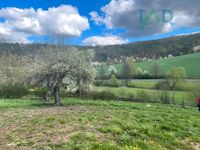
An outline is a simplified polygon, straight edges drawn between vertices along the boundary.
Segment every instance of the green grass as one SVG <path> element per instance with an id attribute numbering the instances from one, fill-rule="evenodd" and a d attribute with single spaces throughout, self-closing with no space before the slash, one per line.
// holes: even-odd
<path id="1" fill-rule="evenodd" d="M 193 79 L 200 78 L 200 71 L 199 67 L 200 61 L 200 52 L 197 53 L 195 53 L 184 55 L 171 58 L 157 60 L 144 62 L 141 62 L 137 64 L 140 67 L 144 70 L 146 70 L 151 73 L 152 66 L 156 63 L 160 65 L 160 74 L 162 75 L 166 73 L 169 70 L 175 67 L 184 67 L 186 71 L 189 78 L 195 78 Z M 118 65 L 115 65 L 118 71 L 121 72 L 122 65 L 120 64 L 116 64 Z M 106 65 L 105 70 L 109 69 L 108 68 Z M 99 69 L 100 68 L 97 68 L 97 72 Z"/>
<path id="2" fill-rule="evenodd" d="M 158 80 L 148 80 L 143 79 L 139 80 L 132 80 L 130 83 L 130 85 L 136 88 L 154 89 L 156 84 L 160 81 Z M 181 84 L 177 85 L 176 90 L 185 91 L 190 91 L 194 89 L 195 88 L 200 85 L 200 80 L 188 80 L 188 81 Z"/>
<path id="3" fill-rule="evenodd" d="M 167 70 L 169 70 L 174 67 L 184 67 L 187 73 L 188 77 L 193 78 L 200 78 L 200 69 L 197 68 L 199 68 L 200 60 L 200 53 L 192 53 L 194 54 L 182 55 L 184 56 L 179 56 L 172 58 L 165 59 L 152 61 L 139 63 L 138 66 L 142 68 L 144 70 L 148 70 L 150 73 L 152 66 L 156 63 L 157 63 L 161 66 L 160 67 L 161 74 L 165 74 Z"/>
<path id="4" fill-rule="evenodd" d="M 121 98 L 121 97 L 124 98 L 129 98 L 127 97 L 131 94 L 135 96 L 136 98 L 139 91 L 143 91 L 156 98 L 157 93 L 158 95 L 159 90 L 148 89 L 134 88 L 115 87 L 93 87 L 93 91 L 97 91 L 99 92 L 104 91 L 108 91 L 116 95 Z M 185 104 L 190 105 L 195 105 L 194 98 L 191 93 L 192 92 L 184 91 L 176 91 L 174 92 L 175 100 L 176 104 L 182 104 L 182 101 L 184 98 Z M 170 95 L 172 95 L 173 94 L 171 90 Z"/>
<path id="5" fill-rule="evenodd" d="M 134 80 L 130 80 L 128 85 L 130 85 L 128 86 L 134 88 L 149 89 L 156 89 L 156 84 L 162 80 L 152 79 L 132 79 Z M 184 83 L 178 84 L 175 88 L 175 90 L 180 91 L 191 91 L 198 87 L 200 84 L 200 80 L 187 80 L 187 82 L 182 82 Z M 123 80 L 118 80 L 118 84 L 119 86 L 123 86 L 124 84 Z M 108 80 L 104 80 L 102 81 L 98 80 L 99 82 L 103 82 L 102 86 L 106 86 L 106 84 L 104 83 L 108 82 Z M 109 86 L 108 84 L 107 86 Z"/>
<path id="6" fill-rule="evenodd" d="M 138 150 L 142 149 L 147 150 L 179 149 L 192 150 L 200 143 L 200 122 L 199 113 L 196 109 L 190 108 L 183 109 L 183 108 L 154 104 L 150 105 L 125 102 L 103 101 L 82 100 L 73 98 L 63 99 L 63 107 L 50 107 L 38 101 L 20 100 L 12 100 L 0 101 L 0 149 L 45 149 L 88 150 Z"/>
<path id="7" fill-rule="evenodd" d="M 137 88 L 143 88 L 150 89 L 154 88 L 157 82 L 158 81 L 152 80 L 153 81 L 149 80 L 133 80 L 128 84 Z"/>

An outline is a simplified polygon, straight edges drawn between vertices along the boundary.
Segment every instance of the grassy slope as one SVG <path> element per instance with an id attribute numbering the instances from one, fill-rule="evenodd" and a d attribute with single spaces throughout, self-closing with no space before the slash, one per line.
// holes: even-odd
<path id="1" fill-rule="evenodd" d="M 200 71 L 199 67 L 200 63 L 200 53 L 192 53 L 194 54 L 190 54 L 176 57 L 172 58 L 165 59 L 153 61 L 139 63 L 138 66 L 145 70 L 146 70 L 150 71 L 152 67 L 155 63 L 158 63 L 160 65 L 161 73 L 162 74 L 163 74 L 168 70 L 174 67 L 184 67 L 187 73 L 190 78 L 199 78 L 200 76 Z"/>
<path id="2" fill-rule="evenodd" d="M 142 68 L 143 70 L 147 70 L 147 71 L 151 72 L 151 69 L 154 64 L 157 63 L 160 65 L 160 73 L 162 74 L 166 73 L 166 71 L 174 67 L 184 67 L 187 73 L 188 77 L 193 78 L 200 78 L 200 71 L 199 67 L 200 61 L 200 52 L 196 53 L 195 53 L 179 56 L 172 58 L 157 60 L 145 62 L 138 63 L 138 66 Z M 119 71 L 120 73 L 122 65 L 120 64 L 116 65 L 116 67 Z M 105 67 L 106 71 L 108 68 L 109 67 Z M 96 70 L 99 71 L 99 68 Z"/>
<path id="3" fill-rule="evenodd" d="M 149 105 L 125 102 L 101 101 L 94 101 L 75 99 L 66 99 L 62 102 L 68 107 L 56 107 L 58 108 L 47 107 L 41 103 L 27 100 L 16 100 L 0 101 L 0 149 L 81 149 L 100 149 L 114 149 L 118 150 L 143 149 L 145 150 L 180 149 L 190 150 L 195 148 L 200 142 L 199 133 L 200 135 L 200 120 L 198 111 L 191 108 L 183 109 L 178 107 L 174 107 L 159 105 Z"/>

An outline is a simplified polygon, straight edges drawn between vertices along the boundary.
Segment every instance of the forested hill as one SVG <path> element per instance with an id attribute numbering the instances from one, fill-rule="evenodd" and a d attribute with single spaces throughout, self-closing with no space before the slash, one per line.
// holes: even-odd
<path id="1" fill-rule="evenodd" d="M 96 52 L 97 60 L 104 60 L 108 57 L 113 58 L 117 58 L 121 56 L 133 56 L 153 58 L 153 59 L 158 58 L 161 56 L 164 57 L 169 55 L 170 54 L 176 56 L 193 52 L 193 48 L 199 46 L 200 46 L 200 33 L 196 34 L 182 36 L 179 36 L 168 38 L 157 40 L 156 40 L 141 42 L 134 43 L 122 45 L 108 46 L 101 47 L 99 46 L 94 48 Z"/>
<path id="2" fill-rule="evenodd" d="M 93 49 L 96 51 L 96 55 L 95 60 L 99 61 L 103 61 L 107 60 L 108 57 L 112 59 L 116 58 L 120 58 L 122 56 L 129 56 L 142 57 L 155 58 L 159 58 L 160 56 L 164 57 L 170 54 L 174 55 L 175 56 L 190 53 L 194 51 L 194 47 L 200 46 L 200 33 L 196 34 L 182 36 L 178 36 L 164 39 L 156 40 L 141 42 L 134 43 L 121 45 L 107 46 L 98 46 L 94 47 L 84 46 L 76 46 L 82 50 L 88 49 Z M 19 55 L 25 55 L 29 53 L 35 54 L 37 52 L 41 49 L 47 47 L 47 44 L 22 44 L 0 43 L 0 53 L 6 52 L 15 53 Z M 68 47 L 70 46 L 65 46 Z"/>

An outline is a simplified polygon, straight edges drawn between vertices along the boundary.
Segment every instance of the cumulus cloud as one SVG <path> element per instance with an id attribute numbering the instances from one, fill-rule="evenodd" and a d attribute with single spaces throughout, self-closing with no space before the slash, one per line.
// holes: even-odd
<path id="1" fill-rule="evenodd" d="M 81 16 L 76 8 L 70 5 L 61 5 L 63 6 L 49 8 L 46 10 L 38 9 L 36 10 L 32 8 L 26 9 L 21 9 L 12 7 L 4 8 L 0 9 L 0 16 L 4 21 L 0 21 L 0 39 L 3 40 L 11 42 L 29 42 L 28 38 L 31 36 L 60 36 L 65 38 L 72 37 L 77 37 L 81 36 L 82 32 L 88 29 L 89 29 L 89 23 L 87 18 L 83 16 Z"/>
<path id="2" fill-rule="evenodd" d="M 110 45 L 119 45 L 123 44 L 128 43 L 128 40 L 126 39 L 122 39 L 121 37 L 112 35 L 107 35 L 109 36 L 93 36 L 88 38 L 83 41 L 83 44 L 88 45 L 96 46 L 97 45 L 101 46 Z"/>
<path id="3" fill-rule="evenodd" d="M 90 13 L 91 18 L 95 23 L 97 25 L 102 25 L 104 22 L 104 18 L 100 16 L 99 16 L 97 12 L 94 11 Z"/>
<path id="4" fill-rule="evenodd" d="M 111 0 L 110 3 L 101 8 L 101 15 L 96 12 L 91 12 L 91 18 L 98 26 L 103 24 L 109 29 L 125 29 L 127 36 L 134 37 L 141 36 L 154 35 L 168 32 L 173 30 L 177 28 L 187 27 L 191 28 L 196 27 L 200 27 L 200 11 L 199 7 L 200 5 L 200 1 L 194 0 L 154 0 Z M 163 22 L 163 16 L 165 17 Z"/>

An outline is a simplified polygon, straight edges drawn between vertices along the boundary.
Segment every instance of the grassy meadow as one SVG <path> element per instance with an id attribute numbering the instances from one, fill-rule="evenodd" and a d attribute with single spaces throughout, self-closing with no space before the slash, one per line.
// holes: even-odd
<path id="1" fill-rule="evenodd" d="M 155 89 L 156 84 L 160 81 L 161 81 L 163 80 L 155 79 L 133 79 L 135 80 L 131 80 L 129 84 L 131 86 L 136 88 L 147 89 Z M 187 91 L 188 91 L 194 88 L 200 84 L 200 80 L 187 80 L 187 81 L 180 85 L 177 85 L 176 90 Z"/>
<path id="2" fill-rule="evenodd" d="M 200 78 L 200 69 L 197 68 L 199 68 L 200 60 L 200 52 L 196 53 L 195 53 L 184 55 L 178 56 L 171 58 L 155 60 L 142 62 L 137 63 L 138 66 L 143 70 L 145 70 L 151 73 L 152 67 L 155 63 L 159 64 L 160 70 L 160 75 L 164 75 L 166 72 L 172 68 L 177 67 L 184 67 L 189 78 L 195 79 Z M 115 66 L 119 72 L 121 72 L 122 64 L 117 64 Z M 105 70 L 109 69 L 108 68 L 108 66 L 105 66 Z M 97 72 L 99 69 L 100 68 L 97 68 Z"/>
<path id="3" fill-rule="evenodd" d="M 153 102 L 157 100 L 157 94 L 159 94 L 160 90 L 145 89 L 137 88 L 132 88 L 116 87 L 94 87 L 93 90 L 96 91 L 100 92 L 104 91 L 104 92 L 108 91 L 116 95 L 117 97 L 122 98 L 132 98 L 128 96 L 130 95 L 137 99 L 138 97 L 137 98 L 138 93 L 143 92 L 148 93 L 146 94 L 151 95 L 152 99 L 151 101 Z M 179 105 L 183 104 L 182 103 L 182 101 L 183 99 L 186 105 L 195 106 L 196 104 L 194 100 L 193 101 L 194 97 L 191 92 L 187 91 L 175 91 L 174 93 L 175 103 Z M 173 93 L 173 92 L 171 91 L 169 92 L 172 97 Z M 145 100 L 146 96 L 144 99 L 144 103 L 146 99 Z M 155 98 L 153 97 L 154 95 L 155 97 Z M 141 98 L 140 96 L 139 98 Z"/>
<path id="4" fill-rule="evenodd" d="M 160 72 L 161 74 L 165 74 L 166 71 L 174 67 L 184 67 L 189 78 L 200 78 L 200 70 L 198 65 L 200 64 L 200 53 L 192 53 L 194 54 L 189 54 L 175 57 L 166 59 L 150 61 L 148 62 L 142 62 L 138 64 L 138 66 L 145 70 L 151 71 L 152 66 L 156 63 L 159 64 L 160 68 Z"/>
<path id="5" fill-rule="evenodd" d="M 54 149 L 78 150 L 79 149 L 88 150 L 92 149 L 99 150 L 103 149 L 108 150 L 143 150 L 183 149 L 188 150 L 196 149 L 199 145 L 200 141 L 200 122 L 199 113 L 196 109 L 188 107 L 184 109 L 180 107 L 174 106 L 154 104 L 145 104 L 124 102 L 108 101 L 102 101 L 84 100 L 73 98 L 64 98 L 62 107 L 51 107 L 51 105 L 40 101 L 22 100 L 1 100 L 0 103 L 0 149 Z"/>
<path id="6" fill-rule="evenodd" d="M 93 87 L 92 90 L 98 92 L 109 92 L 115 95 L 120 98 L 133 98 L 140 99 L 141 101 L 141 97 L 138 97 L 139 93 L 144 92 L 144 95 L 147 94 L 147 97 L 144 97 L 144 103 L 148 96 L 152 98 L 151 99 L 150 101 L 155 102 L 153 101 L 157 102 L 159 101 L 155 101 L 159 98 L 157 96 L 163 91 L 155 88 L 155 87 L 158 82 L 163 80 L 152 79 L 154 80 L 136 79 L 135 80 L 131 80 L 129 83 L 129 87 L 124 87 L 123 85 L 123 81 L 121 81 L 120 87 L 116 87 L 96 86 Z M 192 92 L 193 89 L 198 87 L 200 82 L 200 80 L 186 80 L 188 81 L 180 85 L 177 85 L 175 91 L 169 91 L 169 94 L 172 98 L 174 95 L 175 104 L 182 105 L 183 102 L 183 100 L 186 105 L 195 106 L 197 105 L 193 99 L 195 98 Z"/>

